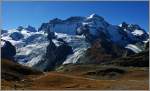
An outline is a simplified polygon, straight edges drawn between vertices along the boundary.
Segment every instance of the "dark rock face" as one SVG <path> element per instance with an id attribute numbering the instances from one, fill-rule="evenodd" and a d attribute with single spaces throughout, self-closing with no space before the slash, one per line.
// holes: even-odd
<path id="1" fill-rule="evenodd" d="M 107 40 L 107 36 L 106 38 L 105 34 L 102 34 L 100 39 L 95 40 L 92 44 L 91 48 L 87 49 L 86 54 L 80 58 L 78 63 L 84 63 L 97 64 L 97 63 L 99 64 L 108 62 L 116 58 L 120 57 L 134 54 L 133 52 L 118 45 L 109 40 Z"/>
<path id="2" fill-rule="evenodd" d="M 74 22 L 83 21 L 84 19 L 84 17 L 77 16 L 75 17 L 71 17 L 65 20 L 67 21 Z"/>
<path id="3" fill-rule="evenodd" d="M 77 35 L 84 35 L 86 37 L 86 41 L 91 43 L 97 38 L 91 34 L 89 28 L 89 26 L 88 25 L 84 25 L 84 26 L 79 27 L 76 32 Z"/>
<path id="4" fill-rule="evenodd" d="M 101 38 L 106 39 L 106 37 L 108 41 L 109 40 L 120 46 L 124 47 L 128 44 L 132 44 L 141 43 L 142 46 L 143 41 L 146 41 L 149 37 L 147 33 L 139 26 L 135 24 L 128 24 L 124 22 L 120 25 L 122 26 L 113 26 L 108 24 L 107 23 L 105 27 L 99 27 L 95 28 L 94 26 L 87 24 L 80 26 L 77 28 L 76 33 L 78 35 L 83 35 L 85 36 L 87 41 L 91 43 L 92 43 L 96 40 L 99 39 L 103 39 Z M 137 31 L 140 31 L 144 34 L 139 35 L 141 34 L 135 34 L 131 32 L 135 32 Z M 118 41 L 117 39 L 113 39 L 112 37 L 115 37 L 121 40 Z M 113 33 L 114 30 L 118 31 Z M 109 31 L 111 30 L 112 32 Z M 114 36 L 115 35 L 117 36 Z"/>
<path id="5" fill-rule="evenodd" d="M 128 25 L 126 22 L 122 22 L 122 28 L 127 29 Z"/>
<path id="6" fill-rule="evenodd" d="M 52 70 L 57 66 L 60 66 L 65 60 L 68 55 L 73 53 L 72 47 L 68 46 L 67 44 L 63 44 L 57 47 L 55 45 L 53 42 L 50 42 L 47 48 L 46 59 L 45 59 L 48 63 L 46 68 L 45 71 Z"/>
<path id="7" fill-rule="evenodd" d="M 132 52 L 129 50 L 121 49 L 118 47 L 114 45 L 112 45 L 108 43 L 107 46 L 105 45 L 107 48 L 106 50 L 104 47 L 101 47 L 105 44 L 102 45 L 98 43 L 96 44 L 94 45 L 96 46 L 93 46 L 86 51 L 86 54 L 79 59 L 78 63 L 89 64 L 95 64 L 112 65 L 123 66 L 130 67 L 128 66 L 137 67 L 149 67 L 149 51 L 148 49 L 140 53 L 136 54 Z M 108 46 L 110 47 L 107 47 Z"/>
<path id="8" fill-rule="evenodd" d="M 46 65 L 47 65 L 44 70 L 47 71 L 48 70 L 52 70 L 55 66 L 55 62 L 56 56 L 55 51 L 57 47 L 55 45 L 52 41 L 50 41 L 48 47 L 47 45 L 46 55 L 44 59 L 47 63 Z"/>
<path id="9" fill-rule="evenodd" d="M 55 18 L 54 19 L 49 21 L 49 23 L 57 24 L 58 23 L 62 23 L 63 21 L 61 19 Z"/>
<path id="10" fill-rule="evenodd" d="M 148 41 L 145 45 L 145 50 L 149 50 L 149 43 Z"/>
<path id="11" fill-rule="evenodd" d="M 7 30 L 1 30 L 1 34 L 7 33 Z"/>
<path id="12" fill-rule="evenodd" d="M 57 48 L 55 51 L 55 54 L 57 54 L 56 59 L 56 65 L 58 65 L 58 66 L 62 64 L 65 60 L 68 55 L 73 53 L 72 47 L 66 44 L 63 44 L 58 47 Z"/>
<path id="13" fill-rule="evenodd" d="M 129 42 L 133 43 L 131 42 L 135 43 L 147 40 L 149 37 L 149 36 L 146 31 L 139 26 L 140 25 L 134 24 L 128 24 L 124 22 L 123 22 L 121 27 L 120 27 L 122 31 L 125 30 L 125 29 L 130 31 L 131 32 L 135 31 L 136 30 L 142 30 L 143 34 L 141 35 L 136 35 L 132 37 L 135 37 L 134 40 L 129 38 L 128 36 L 130 35 L 126 35 L 125 38 L 126 36 L 129 41 Z"/>
<path id="14" fill-rule="evenodd" d="M 4 58 L 14 60 L 14 56 L 16 55 L 16 49 L 9 41 L 5 41 L 4 47 L 3 45 L 1 48 L 1 58 Z"/>
<path id="15" fill-rule="evenodd" d="M 108 40 L 104 37 L 106 35 L 103 35 L 103 37 L 99 39 L 96 40 L 92 45 L 92 47 L 87 50 L 85 55 L 80 58 L 78 63 L 91 64 L 102 64 L 107 65 L 112 64 L 110 65 L 125 66 L 142 67 L 148 67 L 149 65 L 149 43 L 148 41 L 145 45 L 145 50 L 137 54 L 136 54 L 132 51 L 128 49 L 126 49 Z"/>
<path id="16" fill-rule="evenodd" d="M 46 55 L 44 60 L 47 62 L 47 65 L 44 71 L 47 71 L 52 70 L 56 67 L 61 65 L 65 60 L 68 55 L 73 53 L 72 47 L 70 46 L 65 42 L 64 41 L 63 39 L 58 39 L 61 41 L 63 41 L 63 43 L 59 46 L 58 47 L 53 43 L 52 38 L 53 40 L 53 35 L 51 31 L 49 35 L 48 33 L 49 45 L 47 47 Z"/>
<path id="17" fill-rule="evenodd" d="M 26 28 L 22 26 L 17 27 L 18 32 L 19 31 L 22 31 L 24 29 L 28 31 L 29 32 L 37 32 L 37 30 L 35 29 L 36 28 L 29 25 L 26 27 Z"/>
<path id="18" fill-rule="evenodd" d="M 57 40 L 63 43 L 67 43 L 61 38 L 58 38 Z"/>
<path id="19" fill-rule="evenodd" d="M 56 38 L 55 33 L 50 31 L 48 31 L 48 37 L 47 35 L 48 40 L 52 41 L 50 40 Z"/>
<path id="20" fill-rule="evenodd" d="M 25 27 L 25 29 L 31 32 L 37 32 L 37 30 L 33 27 L 29 25 L 26 29 Z"/>
<path id="21" fill-rule="evenodd" d="M 22 26 L 20 26 L 16 29 L 19 31 L 20 31 L 25 28 Z"/>
<path id="22" fill-rule="evenodd" d="M 12 39 L 17 41 L 25 37 L 20 33 L 18 32 L 13 32 L 10 36 Z"/>
<path id="23" fill-rule="evenodd" d="M 42 24 L 38 30 L 39 31 L 43 31 L 47 30 L 48 24 L 49 23 L 42 23 Z"/>

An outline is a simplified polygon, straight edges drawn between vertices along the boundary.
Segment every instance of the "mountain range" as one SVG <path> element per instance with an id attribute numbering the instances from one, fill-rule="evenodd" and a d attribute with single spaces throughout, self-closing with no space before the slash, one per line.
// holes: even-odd
<path id="1" fill-rule="evenodd" d="M 120 23 L 122 24 L 117 25 L 113 25 L 109 23 L 102 17 L 96 14 L 91 14 L 91 15 L 87 17 L 83 17 L 77 16 L 71 17 L 65 20 L 63 20 L 56 18 L 46 23 L 42 23 L 38 30 L 31 26 L 26 27 L 20 26 L 16 29 L 6 30 L 8 31 L 2 30 L 1 33 L 1 39 L 6 40 L 0 44 L 2 49 L 6 44 L 5 41 L 10 41 L 9 42 L 16 48 L 16 55 L 14 56 L 14 60 L 15 60 L 19 63 L 40 70 L 51 70 L 56 68 L 62 65 L 67 64 L 74 63 L 72 64 L 85 63 L 83 64 L 90 63 L 102 63 L 120 57 L 131 55 L 145 51 L 145 47 L 149 40 L 149 36 L 147 32 L 138 25 L 136 24 L 129 24 L 125 22 Z"/>

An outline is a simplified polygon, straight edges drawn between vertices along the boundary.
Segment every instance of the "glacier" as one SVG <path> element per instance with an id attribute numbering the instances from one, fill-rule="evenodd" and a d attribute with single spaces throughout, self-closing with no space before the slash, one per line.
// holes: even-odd
<path id="1" fill-rule="evenodd" d="M 17 53 L 15 57 L 18 61 L 18 63 L 31 67 L 36 68 L 35 65 L 41 63 L 43 58 L 46 53 L 46 49 L 49 43 L 47 39 L 47 34 L 42 31 L 38 32 L 27 32 L 27 30 L 19 31 L 18 31 L 14 29 L 8 31 L 12 31 L 7 33 L 2 35 L 2 39 L 4 39 L 10 41 L 17 49 Z M 80 56 L 81 56 L 81 53 L 85 53 L 84 52 L 90 45 L 89 43 L 85 41 L 85 37 L 83 36 L 76 35 L 72 35 L 61 33 L 56 33 L 55 31 L 55 36 L 56 34 L 57 38 L 60 38 L 67 42 L 73 49 L 74 54 L 73 55 L 69 55 L 66 60 L 63 64 L 70 63 L 75 63 L 78 59 L 75 57 Z M 18 32 L 25 36 L 25 37 L 17 41 L 12 39 L 9 35 L 10 35 L 14 32 Z M 51 40 L 54 42 L 56 46 L 59 46 L 61 42 L 55 39 Z M 43 70 L 45 65 L 46 65 L 46 61 L 45 63 L 42 63 L 39 67 L 38 65 L 38 69 Z M 6 35 L 8 36 L 5 36 Z M 72 62 L 73 61 L 75 62 Z"/>

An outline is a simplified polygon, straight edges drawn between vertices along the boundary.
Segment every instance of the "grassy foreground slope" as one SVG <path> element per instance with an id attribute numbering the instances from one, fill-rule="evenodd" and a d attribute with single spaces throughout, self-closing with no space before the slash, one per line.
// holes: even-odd
<path id="1" fill-rule="evenodd" d="M 107 65 L 108 66 L 96 65 L 70 65 L 66 65 L 56 71 L 43 73 L 43 74 L 40 72 L 18 64 L 12 62 L 8 60 L 3 60 L 2 63 L 2 89 L 24 89 L 33 90 L 33 89 L 37 90 L 41 89 L 42 90 L 57 90 L 78 89 L 76 90 L 83 89 L 88 89 L 97 90 L 95 89 L 108 90 L 125 89 L 132 90 L 130 89 L 137 90 L 147 90 L 149 86 L 149 82 L 148 68 L 146 67 L 123 67 Z"/>

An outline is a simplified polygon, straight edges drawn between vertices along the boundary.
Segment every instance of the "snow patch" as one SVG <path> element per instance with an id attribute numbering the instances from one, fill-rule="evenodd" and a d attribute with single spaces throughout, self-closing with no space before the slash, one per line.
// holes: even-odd
<path id="1" fill-rule="evenodd" d="M 1 46 L 2 48 L 5 44 L 5 42 L 1 40 Z"/>
<path id="2" fill-rule="evenodd" d="M 128 44 L 125 48 L 129 49 L 136 53 L 138 53 L 142 51 L 142 50 L 135 45 L 131 44 Z"/>
<path id="3" fill-rule="evenodd" d="M 135 35 L 140 36 L 145 33 L 141 30 L 137 30 L 137 29 L 133 31 L 132 34 Z"/>

